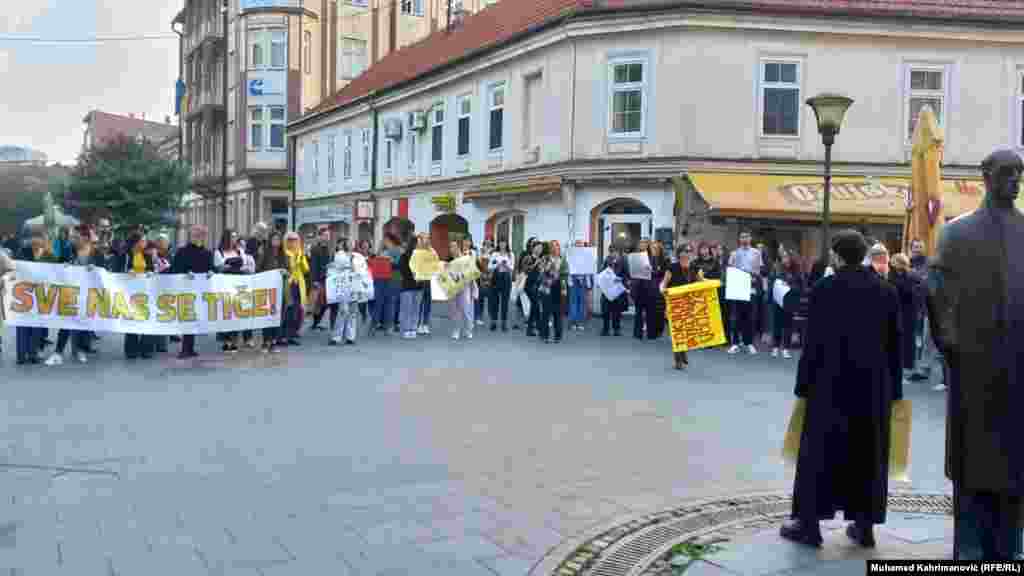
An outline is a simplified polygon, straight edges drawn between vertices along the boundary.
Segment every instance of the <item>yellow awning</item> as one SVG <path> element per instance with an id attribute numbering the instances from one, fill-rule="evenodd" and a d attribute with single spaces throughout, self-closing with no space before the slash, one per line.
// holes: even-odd
<path id="1" fill-rule="evenodd" d="M 688 173 L 690 181 L 715 214 L 734 217 L 820 221 L 822 211 L 823 179 L 819 176 L 764 175 L 710 172 Z M 903 224 L 906 213 L 906 198 L 912 182 L 909 178 L 832 177 L 830 211 L 835 222 L 861 222 Z M 976 209 L 984 195 L 984 183 L 979 179 L 943 180 L 945 212 L 946 218 L 952 218 Z"/>

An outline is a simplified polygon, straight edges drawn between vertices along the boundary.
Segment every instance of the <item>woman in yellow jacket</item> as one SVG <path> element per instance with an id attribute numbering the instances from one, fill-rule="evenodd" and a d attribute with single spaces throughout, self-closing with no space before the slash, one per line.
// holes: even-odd
<path id="1" fill-rule="evenodd" d="M 285 255 L 288 268 L 287 272 L 285 296 L 285 308 L 287 312 L 287 345 L 296 347 L 302 343 L 297 339 L 302 319 L 302 311 L 307 304 L 306 277 L 309 273 L 310 267 L 298 234 L 290 231 L 285 237 Z"/>

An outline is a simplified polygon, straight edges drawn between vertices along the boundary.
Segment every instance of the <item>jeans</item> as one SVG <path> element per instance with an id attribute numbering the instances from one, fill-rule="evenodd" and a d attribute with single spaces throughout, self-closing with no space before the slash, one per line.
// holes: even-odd
<path id="1" fill-rule="evenodd" d="M 526 329 L 528 334 L 538 329 L 541 317 L 541 307 L 540 296 L 535 286 L 525 289 L 530 302 L 530 312 L 527 321 L 527 325 Z"/>
<path id="2" fill-rule="evenodd" d="M 274 344 L 278 338 L 280 333 L 280 328 L 276 327 L 271 327 L 262 329 L 262 342 L 264 347 L 268 347 Z"/>
<path id="3" fill-rule="evenodd" d="M 510 293 L 511 291 L 511 273 L 498 273 L 494 274 L 494 283 L 490 291 L 488 299 L 489 307 L 489 312 L 491 323 L 495 324 L 499 318 L 502 326 L 507 326 Z"/>
<path id="4" fill-rule="evenodd" d="M 645 326 L 649 336 L 653 334 L 653 304 L 652 281 L 646 280 L 634 280 L 632 293 L 634 298 L 635 308 L 634 327 L 633 334 L 635 338 L 642 338 Z"/>
<path id="5" fill-rule="evenodd" d="M 471 334 L 473 329 L 474 321 L 474 312 L 472 300 L 472 287 L 467 287 L 453 297 L 449 299 L 449 316 L 454 325 L 453 332 L 456 333 Z"/>
<path id="6" fill-rule="evenodd" d="M 402 290 L 400 297 L 400 310 L 401 314 L 400 323 L 402 333 L 415 333 L 418 327 L 421 316 L 421 300 L 423 296 L 423 291 L 418 288 L 413 290 Z"/>
<path id="7" fill-rule="evenodd" d="M 788 349 L 791 345 L 792 340 L 793 314 L 785 310 L 781 307 L 773 303 L 773 315 L 772 322 L 774 345 L 777 348 Z"/>
<path id="8" fill-rule="evenodd" d="M 754 334 L 755 310 L 754 302 L 732 301 L 732 317 L 735 324 L 734 331 L 742 337 L 742 343 L 748 346 L 753 345 Z M 738 338 L 732 342 L 737 345 L 741 342 Z"/>
<path id="9" fill-rule="evenodd" d="M 397 295 L 394 291 L 390 280 L 374 280 L 374 293 L 375 297 L 373 311 L 373 320 L 380 326 L 386 326 L 385 319 L 394 317 L 394 313 L 397 307 L 394 301 Z"/>
<path id="10" fill-rule="evenodd" d="M 65 349 L 69 340 L 72 342 L 72 353 L 79 352 L 83 352 L 90 348 L 90 334 L 86 331 L 62 329 L 59 331 L 55 351 L 58 354 L 63 355 Z"/>
<path id="11" fill-rule="evenodd" d="M 569 287 L 569 322 L 573 324 L 581 324 L 585 322 L 585 300 L 587 291 L 584 284 L 577 279 L 571 279 Z"/>
<path id="12" fill-rule="evenodd" d="M 425 326 L 429 328 L 431 324 L 432 306 L 432 293 L 429 285 L 421 291 L 420 315 L 419 322 L 420 326 Z"/>
<path id="13" fill-rule="evenodd" d="M 485 308 L 485 303 L 490 296 L 493 288 L 485 288 L 479 285 L 478 289 L 479 297 L 474 302 L 474 316 L 476 320 L 482 320 Z M 494 320 L 492 315 L 491 319 L 492 324 Z"/>
<path id="14" fill-rule="evenodd" d="M 562 293 L 560 283 L 555 283 L 551 288 L 550 294 L 539 294 L 542 311 L 540 320 L 539 333 L 540 338 L 546 340 L 551 336 L 549 333 L 549 322 L 551 323 L 554 330 L 553 338 L 560 341 L 562 337 L 562 316 L 561 312 L 562 298 Z"/>
<path id="15" fill-rule="evenodd" d="M 334 335 L 336 339 L 356 342 L 358 331 L 359 311 L 357 303 L 351 303 L 346 305 L 337 307 L 338 311 L 336 319 Z"/>
<path id="16" fill-rule="evenodd" d="M 195 335 L 188 334 L 182 336 L 182 340 L 181 353 L 185 355 L 195 354 Z"/>
<path id="17" fill-rule="evenodd" d="M 17 361 L 22 362 L 38 357 L 41 342 L 40 333 L 37 329 L 28 327 L 16 327 L 16 345 Z"/>
<path id="18" fill-rule="evenodd" d="M 288 307 L 287 322 L 287 338 L 292 339 L 297 339 L 302 320 L 301 309 L 303 305 L 301 301 L 301 293 L 298 284 L 290 284 L 289 288 L 291 292 L 291 303 Z"/>
<path id="19" fill-rule="evenodd" d="M 124 334 L 124 351 L 126 358 L 131 359 L 142 357 L 148 357 L 152 355 L 153 351 L 153 339 L 151 336 L 135 334 Z"/>

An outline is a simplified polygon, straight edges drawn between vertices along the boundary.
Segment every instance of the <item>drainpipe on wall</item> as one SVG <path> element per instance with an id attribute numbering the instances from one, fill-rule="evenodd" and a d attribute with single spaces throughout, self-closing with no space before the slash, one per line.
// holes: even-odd
<path id="1" fill-rule="evenodd" d="M 289 183 L 291 199 L 291 230 L 296 230 L 297 214 L 297 208 L 296 203 L 297 199 L 296 182 L 297 136 L 290 136 L 288 155 L 289 159 L 288 163 Z"/>
<path id="2" fill-rule="evenodd" d="M 371 198 L 376 199 L 378 166 L 378 141 L 377 130 L 379 113 L 373 99 L 375 94 L 371 93 L 369 99 L 369 104 L 371 111 L 372 124 L 371 129 L 371 147 L 372 151 L 371 160 L 371 171 L 370 194 Z M 376 204 L 374 210 L 374 217 L 379 219 L 380 217 Z"/>

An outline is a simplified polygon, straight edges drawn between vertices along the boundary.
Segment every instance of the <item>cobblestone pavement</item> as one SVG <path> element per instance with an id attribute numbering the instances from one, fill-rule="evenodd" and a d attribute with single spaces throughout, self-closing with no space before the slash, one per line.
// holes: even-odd
<path id="1" fill-rule="evenodd" d="M 306 335 L 303 346 L 272 357 L 249 351 L 228 359 L 215 352 L 213 338 L 204 338 L 205 357 L 186 363 L 167 356 L 146 362 L 126 362 L 118 352 L 120 337 L 105 336 L 101 357 L 87 365 L 16 367 L 6 357 L 0 367 L 5 446 L 0 473 L 0 573 L 94 575 L 322 574 L 511 575 L 540 574 L 545 562 L 562 560 L 588 534 L 640 514 L 671 507 L 691 498 L 788 488 L 790 481 L 778 455 L 791 404 L 795 361 L 698 352 L 688 373 L 673 372 L 667 343 L 570 333 L 561 345 L 545 345 L 516 334 L 478 332 L 474 341 L 450 342 L 439 320 L 433 337 L 404 342 L 391 335 L 362 340 L 357 347 L 326 348 L 326 335 Z M 915 402 L 912 484 L 902 489 L 948 491 L 942 472 L 944 397 L 925 383 L 909 385 L 907 396 Z"/>

